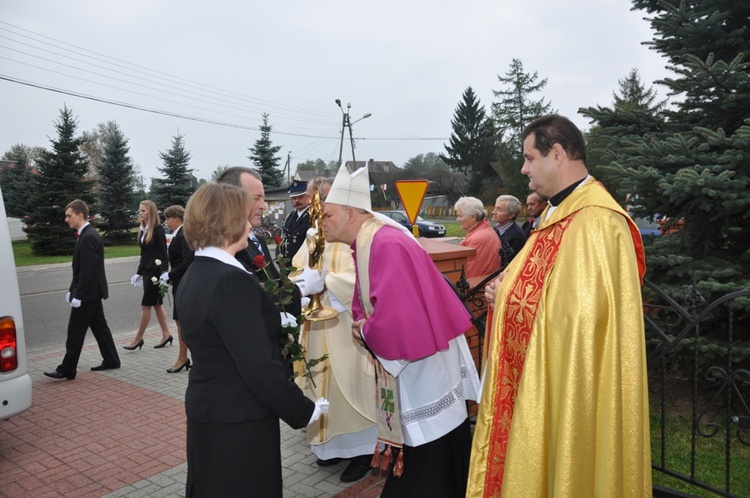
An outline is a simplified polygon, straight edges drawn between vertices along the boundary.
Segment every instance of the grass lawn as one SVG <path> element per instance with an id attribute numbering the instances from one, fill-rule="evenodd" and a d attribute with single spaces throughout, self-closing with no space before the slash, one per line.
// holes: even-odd
<path id="1" fill-rule="evenodd" d="M 31 243 L 28 241 L 17 241 L 12 243 L 16 267 L 57 263 L 72 263 L 72 252 L 70 255 L 50 256 L 41 256 L 33 254 L 31 248 Z M 134 244 L 133 245 L 111 246 L 105 247 L 105 258 L 113 258 L 131 256 L 136 256 L 140 254 L 140 250 L 138 245 Z"/>
<path id="2" fill-rule="evenodd" d="M 698 434 L 696 442 L 696 461 L 695 478 L 719 489 L 725 489 L 725 462 L 724 431 L 720 431 L 709 439 Z M 669 414 L 666 429 L 665 467 L 685 475 L 690 476 L 691 434 L 690 414 L 678 414 Z M 732 455 L 731 466 L 731 493 L 737 496 L 750 496 L 750 448 L 737 441 L 736 432 L 732 435 L 731 450 Z M 653 475 L 653 482 L 662 486 L 701 497 L 715 497 L 716 495 L 654 470 Z M 660 464 L 660 437 L 659 414 L 651 412 L 651 429 L 652 461 L 656 464 Z"/>

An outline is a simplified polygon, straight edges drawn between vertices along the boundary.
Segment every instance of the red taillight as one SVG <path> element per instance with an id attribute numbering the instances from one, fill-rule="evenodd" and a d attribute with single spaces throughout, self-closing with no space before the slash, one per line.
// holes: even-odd
<path id="1" fill-rule="evenodd" d="M 17 342 L 15 322 L 10 316 L 0 318 L 0 372 L 8 372 L 14 370 L 18 367 Z"/>

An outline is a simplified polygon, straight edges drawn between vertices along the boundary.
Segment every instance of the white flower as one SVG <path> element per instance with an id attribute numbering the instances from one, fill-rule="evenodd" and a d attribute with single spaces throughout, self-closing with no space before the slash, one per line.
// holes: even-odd
<path id="1" fill-rule="evenodd" d="M 162 263 L 160 259 L 156 259 L 155 262 L 157 266 L 160 266 Z"/>
<path id="2" fill-rule="evenodd" d="M 151 280 L 155 285 L 158 281 L 158 278 L 154 276 L 154 277 L 151 278 Z"/>

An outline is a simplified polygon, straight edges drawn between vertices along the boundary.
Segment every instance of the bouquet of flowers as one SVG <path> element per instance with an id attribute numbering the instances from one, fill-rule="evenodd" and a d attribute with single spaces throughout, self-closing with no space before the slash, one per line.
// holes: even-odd
<path id="1" fill-rule="evenodd" d="M 169 292 L 169 286 L 161 281 L 158 277 L 154 276 L 151 279 L 152 284 L 158 286 L 160 294 L 164 299 L 165 294 L 170 305 L 172 307 L 171 298 Z M 160 267 L 162 263 L 160 259 L 155 260 L 156 265 Z"/>
<path id="2" fill-rule="evenodd" d="M 263 283 L 265 289 L 275 302 L 283 317 L 281 330 L 280 343 L 282 350 L 282 355 L 288 357 L 294 362 L 301 362 L 304 366 L 304 376 L 309 378 L 315 387 L 310 368 L 327 359 L 327 354 L 315 359 L 307 359 L 303 345 L 300 340 L 301 327 L 305 320 L 305 315 L 294 316 L 286 312 L 290 305 L 296 292 L 295 285 L 287 276 L 294 268 L 288 265 L 280 265 L 280 280 L 271 279 L 266 268 L 267 263 L 263 255 L 257 255 L 253 260 L 252 264 L 257 270 L 264 272 L 266 279 Z M 298 376 L 296 371 L 294 377 Z"/>

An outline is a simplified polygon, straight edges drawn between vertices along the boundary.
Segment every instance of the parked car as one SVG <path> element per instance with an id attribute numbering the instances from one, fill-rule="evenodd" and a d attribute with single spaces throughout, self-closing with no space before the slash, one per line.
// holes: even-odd
<path id="1" fill-rule="evenodd" d="M 0 353 L 0 421 L 18 414 L 31 407 L 32 397 L 32 380 L 27 370 L 26 351 L 20 294 L 7 218 L 1 191 L 0 192 L 0 283 Z"/>
<path id="2" fill-rule="evenodd" d="M 437 237 L 444 237 L 446 233 L 445 226 L 434 222 L 425 220 L 417 215 L 416 224 L 418 226 L 419 236 L 423 237 L 433 238 Z M 405 211 L 380 211 L 380 213 L 396 221 L 404 226 L 411 231 L 412 230 L 412 226 Z"/>

